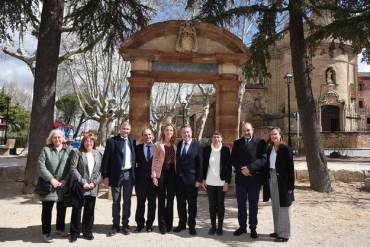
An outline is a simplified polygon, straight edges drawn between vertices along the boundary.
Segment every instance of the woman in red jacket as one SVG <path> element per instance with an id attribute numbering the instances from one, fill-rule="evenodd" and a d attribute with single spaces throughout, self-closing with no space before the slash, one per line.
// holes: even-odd
<path id="1" fill-rule="evenodd" d="M 176 147 L 175 143 L 176 139 L 175 128 L 171 123 L 166 123 L 161 129 L 159 141 L 154 145 L 154 149 L 152 165 L 152 179 L 155 186 L 158 186 L 158 220 L 159 230 L 161 234 L 171 231 L 173 226 L 173 203 L 176 191 L 176 174 L 175 170 L 176 152 Z"/>

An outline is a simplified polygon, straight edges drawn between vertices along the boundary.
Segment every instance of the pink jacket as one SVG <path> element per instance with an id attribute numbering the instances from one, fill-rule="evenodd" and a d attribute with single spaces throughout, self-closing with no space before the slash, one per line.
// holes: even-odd
<path id="1" fill-rule="evenodd" d="M 165 154 L 165 152 L 164 143 L 158 142 L 156 142 L 154 146 L 154 150 L 152 164 L 152 173 L 151 177 L 154 178 L 160 178 L 161 174 L 162 167 L 164 162 Z M 176 147 L 174 144 L 173 146 L 175 153 L 175 163 L 176 161 Z M 175 168 L 176 170 L 176 166 L 175 164 Z"/>

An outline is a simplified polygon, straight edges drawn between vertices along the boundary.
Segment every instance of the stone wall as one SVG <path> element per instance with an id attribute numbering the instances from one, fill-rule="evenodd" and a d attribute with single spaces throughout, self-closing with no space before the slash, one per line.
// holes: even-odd
<path id="1" fill-rule="evenodd" d="M 327 148 L 335 148 L 339 149 L 342 148 L 365 149 L 369 149 L 370 147 L 370 132 L 322 132 L 321 135 L 321 141 L 324 147 Z"/>
<path id="2" fill-rule="evenodd" d="M 324 148 L 331 149 L 370 149 L 370 132 L 321 132 L 321 142 Z M 267 140 L 269 133 L 269 128 L 255 128 L 255 135 L 260 138 L 263 138 Z M 297 145 L 298 141 L 296 136 L 293 133 L 292 137 L 292 141 L 293 145 Z M 299 148 L 302 149 L 303 147 L 303 143 L 300 137 Z M 287 143 L 288 138 L 285 132 L 284 139 Z"/>

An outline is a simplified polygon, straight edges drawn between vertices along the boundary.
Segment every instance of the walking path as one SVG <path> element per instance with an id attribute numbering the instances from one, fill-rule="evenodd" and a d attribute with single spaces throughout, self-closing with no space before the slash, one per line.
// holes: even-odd
<path id="1" fill-rule="evenodd" d="M 255 241 L 245 234 L 236 238 L 232 233 L 237 227 L 237 215 L 236 200 L 232 195 L 226 198 L 225 232 L 222 237 L 208 235 L 209 221 L 208 203 L 205 195 L 200 195 L 198 200 L 197 237 L 191 237 L 186 230 L 178 234 L 172 233 L 164 235 L 159 234 L 156 226 L 153 233 L 132 233 L 127 236 L 120 234 L 113 237 L 106 236 L 111 225 L 111 201 L 101 198 L 97 199 L 94 234 L 95 238 L 92 242 L 80 238 L 76 243 L 70 244 L 66 238 L 56 238 L 53 244 L 45 244 L 41 242 L 41 224 L 40 220 L 41 210 L 41 203 L 34 196 L 24 196 L 20 194 L 22 184 L 17 182 L 9 183 L 0 182 L 1 189 L 0 194 L 1 216 L 0 225 L 0 246 L 10 247 L 15 246 L 85 246 L 90 247 L 94 246 L 155 247 L 188 247 L 195 246 L 208 247 L 231 246 L 235 247 L 244 246 L 260 247 L 281 245 L 299 247 L 313 246 L 328 247 L 370 247 L 370 193 L 359 191 L 360 184 L 350 184 L 338 183 L 334 185 L 334 192 L 328 194 L 315 192 L 309 189 L 308 184 L 298 184 L 295 191 L 296 201 L 292 207 L 292 236 L 288 243 L 274 243 L 268 235 L 273 231 L 271 204 L 261 202 L 259 206 L 259 222 L 258 226 L 259 238 Z M 130 221 L 130 225 L 134 230 L 134 211 L 136 207 L 136 198 L 132 197 L 133 201 Z M 69 222 L 71 210 L 68 208 L 66 221 Z M 55 209 L 52 222 L 55 223 Z M 176 217 L 173 223 L 177 224 L 178 220 Z"/>

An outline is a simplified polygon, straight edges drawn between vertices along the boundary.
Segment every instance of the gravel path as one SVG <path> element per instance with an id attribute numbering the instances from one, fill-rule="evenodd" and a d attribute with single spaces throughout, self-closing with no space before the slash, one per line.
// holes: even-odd
<path id="1" fill-rule="evenodd" d="M 75 244 L 70 244 L 67 239 L 57 238 L 51 246 L 115 246 L 139 246 L 162 247 L 170 246 L 183 247 L 195 246 L 200 247 L 235 246 L 294 246 L 298 247 L 303 246 L 352 247 L 370 247 L 370 193 L 360 191 L 361 184 L 353 184 L 335 183 L 333 192 L 329 194 L 324 194 L 311 191 L 306 184 L 298 184 L 296 191 L 296 201 L 292 207 L 293 219 L 292 236 L 288 243 L 274 243 L 267 235 L 273 231 L 271 207 L 270 203 L 260 203 L 258 232 L 261 236 L 256 240 L 251 240 L 248 234 L 236 238 L 231 234 L 237 227 L 237 218 L 236 199 L 231 195 L 226 199 L 225 234 L 221 237 L 207 235 L 209 224 L 207 199 L 204 194 L 199 196 L 198 206 L 197 229 L 197 237 L 190 237 L 187 231 L 176 234 L 172 233 L 164 235 L 159 234 L 157 226 L 153 233 L 132 233 L 126 236 L 120 234 L 113 237 L 106 236 L 111 224 L 111 202 L 106 199 L 98 199 L 96 205 L 96 213 L 94 233 L 95 238 L 92 242 L 80 238 Z M 20 196 L 21 183 L 0 183 L 1 188 L 0 195 L 1 216 L 0 221 L 0 246 L 44 246 L 48 245 L 41 242 L 41 228 L 40 224 L 41 206 L 39 201 L 32 196 Z M 130 224 L 133 230 L 135 226 L 133 213 L 132 214 Z M 136 208 L 135 197 L 133 197 L 132 209 Z M 67 212 L 67 222 L 69 222 L 70 208 Z M 175 226 L 179 220 L 175 218 Z M 52 221 L 55 223 L 55 213 Z"/>

